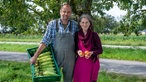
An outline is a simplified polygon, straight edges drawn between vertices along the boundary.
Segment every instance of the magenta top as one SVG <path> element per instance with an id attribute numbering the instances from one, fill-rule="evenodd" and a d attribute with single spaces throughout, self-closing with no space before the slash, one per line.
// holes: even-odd
<path id="1" fill-rule="evenodd" d="M 76 51 L 79 50 L 85 51 L 86 50 L 93 51 L 93 54 L 96 56 L 102 53 L 103 49 L 102 51 L 102 47 L 100 39 L 97 33 L 92 31 L 92 30 L 89 29 L 87 32 L 86 36 L 85 37 L 82 30 L 79 30 L 79 31 L 75 33 L 75 39 L 76 47 Z"/>

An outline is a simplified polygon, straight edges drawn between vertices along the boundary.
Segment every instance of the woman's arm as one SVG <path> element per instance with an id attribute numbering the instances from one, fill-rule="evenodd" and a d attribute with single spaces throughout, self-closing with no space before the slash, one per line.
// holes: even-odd
<path id="1" fill-rule="evenodd" d="M 97 56 L 97 55 L 102 54 L 103 51 L 101 42 L 100 38 L 97 33 L 94 32 L 93 35 L 93 54 Z"/>

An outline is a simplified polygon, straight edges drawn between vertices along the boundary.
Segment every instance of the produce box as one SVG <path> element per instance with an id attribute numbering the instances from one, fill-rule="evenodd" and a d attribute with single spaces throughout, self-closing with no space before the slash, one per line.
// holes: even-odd
<path id="1" fill-rule="evenodd" d="M 61 77 L 60 71 L 55 59 L 53 49 L 51 45 L 48 46 L 48 47 L 44 49 L 37 59 L 36 64 L 34 64 L 30 65 L 32 74 L 32 81 L 35 82 L 55 82 L 60 81 Z M 31 48 L 27 49 L 28 57 L 31 58 L 34 54 L 38 48 L 39 47 L 33 47 L 35 48 Z"/>

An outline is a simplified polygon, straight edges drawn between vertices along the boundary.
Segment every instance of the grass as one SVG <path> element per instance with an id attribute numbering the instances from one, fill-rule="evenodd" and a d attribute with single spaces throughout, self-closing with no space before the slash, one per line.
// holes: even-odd
<path id="1" fill-rule="evenodd" d="M 101 58 L 115 59 L 122 60 L 128 60 L 137 61 L 141 61 L 146 62 L 146 55 L 145 57 L 146 50 L 140 49 L 136 49 L 128 48 L 130 49 L 122 48 L 107 48 L 103 47 L 103 54 L 100 55 Z"/>
<path id="2" fill-rule="evenodd" d="M 99 77 L 98 82 L 146 82 L 146 79 L 144 78 L 140 78 L 136 76 L 127 76 L 120 74 L 112 73 L 108 73 L 105 71 L 103 71 L 99 73 L 99 75 L 98 79 Z"/>
<path id="3" fill-rule="evenodd" d="M 26 52 L 26 49 L 31 48 L 39 45 L 30 45 L 22 44 L 24 45 L 19 44 L 0 44 L 1 45 L 0 50 L 1 51 L 6 51 L 19 52 Z"/>
<path id="4" fill-rule="evenodd" d="M 100 36 L 102 43 L 103 44 L 117 45 L 123 45 L 136 46 L 146 46 L 146 35 L 142 35 L 138 36 L 133 35 L 127 36 L 119 35 L 107 34 L 109 35 L 103 34 L 98 35 Z"/>
<path id="5" fill-rule="evenodd" d="M 29 64 L 25 62 L 26 63 L 22 62 L 18 62 L 6 61 L 1 61 L 0 59 L 0 75 L 1 73 L 0 78 L 0 82 L 31 82 L 31 74 L 29 73 L 31 73 Z"/>
<path id="6" fill-rule="evenodd" d="M 30 65 L 28 62 L 20 62 L 8 61 L 4 61 L 0 60 L 0 82 L 30 82 L 32 81 Z M 106 71 L 102 71 L 99 73 L 99 77 L 98 82 L 146 82 L 146 79 L 142 78 L 144 79 L 141 78 L 131 76 L 133 77 L 130 77 L 124 76 L 119 74 L 111 73 L 107 73 Z M 63 82 L 62 80 L 61 82 Z"/>
<path id="7" fill-rule="evenodd" d="M 146 35 L 134 36 L 136 35 L 124 36 L 119 34 L 117 35 L 111 34 L 105 35 L 107 34 L 99 34 L 100 38 L 101 38 L 102 44 L 106 44 L 117 45 L 125 45 L 140 46 L 146 46 Z M 7 34 L 0 34 L 0 41 L 5 41 L 20 42 L 40 42 L 41 38 L 42 40 L 43 35 L 21 35 Z"/>
<path id="8" fill-rule="evenodd" d="M 14 42 L 38 42 L 42 39 L 43 35 L 21 35 L 7 34 L 0 34 L 0 41 Z"/>

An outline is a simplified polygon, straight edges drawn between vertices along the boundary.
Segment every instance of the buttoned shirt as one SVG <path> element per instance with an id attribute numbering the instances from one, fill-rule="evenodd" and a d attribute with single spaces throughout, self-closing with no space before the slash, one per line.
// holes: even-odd
<path id="1" fill-rule="evenodd" d="M 54 42 L 55 38 L 57 32 L 61 34 L 65 33 L 69 33 L 69 32 L 74 36 L 74 34 L 77 30 L 78 32 L 78 27 L 77 22 L 76 22 L 73 20 L 69 20 L 69 21 L 66 28 L 64 29 L 63 25 L 60 19 L 58 19 L 58 25 L 56 25 L 56 20 L 54 20 L 50 21 L 48 25 L 47 26 L 46 32 L 45 33 L 41 42 L 45 44 L 47 47 L 50 43 L 51 44 L 54 46 Z M 69 30 L 70 25 L 71 23 L 71 33 Z M 58 32 L 57 29 L 56 28 L 58 28 Z M 56 27 L 57 26 L 59 27 Z"/>

